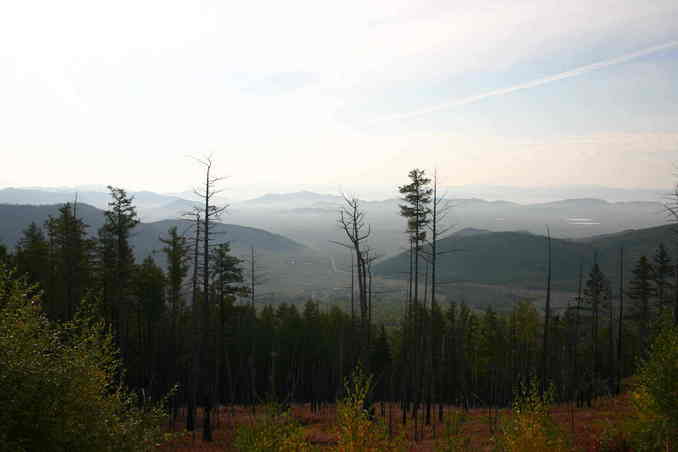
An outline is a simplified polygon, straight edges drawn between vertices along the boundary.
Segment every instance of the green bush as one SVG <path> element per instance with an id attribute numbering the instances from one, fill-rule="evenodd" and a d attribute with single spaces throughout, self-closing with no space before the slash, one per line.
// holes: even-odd
<path id="1" fill-rule="evenodd" d="M 666 451 L 678 448 L 678 327 L 665 324 L 660 330 L 653 342 L 648 356 L 642 363 L 638 377 L 638 386 L 632 394 L 636 417 L 631 424 L 632 434 L 634 445 L 638 451 Z"/>
<path id="2" fill-rule="evenodd" d="M 549 407 L 553 400 L 553 388 L 541 395 L 538 380 L 533 379 L 530 383 L 522 386 L 516 396 L 513 404 L 511 417 L 503 426 L 501 436 L 499 440 L 500 449 L 509 452 L 532 452 L 547 451 L 555 452 L 571 450 L 564 435 L 550 416 Z"/>
<path id="3" fill-rule="evenodd" d="M 301 452 L 313 450 L 309 442 L 305 439 L 302 427 L 294 418 L 289 410 L 285 410 L 278 403 L 268 403 L 264 408 L 264 413 L 251 424 L 245 424 L 238 427 L 234 443 L 236 450 L 244 452 Z"/>
<path id="4" fill-rule="evenodd" d="M 139 451 L 149 449 L 161 436 L 159 427 L 163 412 L 158 408 L 146 409 L 138 408 L 135 397 L 115 382 L 121 368 L 110 336 L 92 314 L 93 304 L 85 302 L 81 311 L 74 321 L 64 324 L 55 324 L 48 321 L 41 311 L 39 298 L 32 289 L 0 264 L 0 408 L 0 451 Z"/>
<path id="5" fill-rule="evenodd" d="M 467 419 L 466 414 L 461 410 L 455 410 L 449 413 L 445 419 L 444 429 L 441 436 L 436 443 L 436 450 L 443 452 L 462 452 L 470 450 L 470 437 L 462 432 L 462 428 Z"/>
<path id="6" fill-rule="evenodd" d="M 373 388 L 373 382 L 372 375 L 367 374 L 359 364 L 354 370 L 352 374 L 345 382 L 345 397 L 337 403 L 337 445 L 334 450 L 338 452 L 396 452 L 405 450 L 404 431 L 400 436 L 390 437 L 388 428 L 383 421 L 372 417 L 365 408 L 366 403 Z"/>

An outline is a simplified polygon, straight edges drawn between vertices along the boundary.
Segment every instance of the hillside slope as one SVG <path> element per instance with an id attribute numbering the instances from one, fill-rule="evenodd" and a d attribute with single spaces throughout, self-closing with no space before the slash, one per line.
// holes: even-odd
<path id="1" fill-rule="evenodd" d="M 306 247 L 286 237 L 260 229 L 230 224 L 219 223 L 215 225 L 215 240 L 219 243 L 229 241 L 235 251 L 244 251 L 253 246 L 258 250 L 276 254 L 296 254 L 304 251 Z M 56 216 L 61 205 L 24 205 L 0 204 L 0 241 L 12 249 L 22 235 L 22 231 L 32 222 L 42 226 L 49 216 Z M 131 240 L 140 259 L 155 250 L 162 249 L 159 237 L 166 235 L 169 228 L 176 225 L 180 231 L 187 231 L 190 227 L 189 220 L 165 220 L 148 223 L 141 223 L 134 229 Z M 89 232 L 92 236 L 96 236 L 97 230 L 104 224 L 104 211 L 85 204 L 78 204 L 77 209 L 78 216 L 89 226 Z"/>
<path id="2" fill-rule="evenodd" d="M 453 252 L 438 257 L 438 278 L 439 282 L 465 281 L 486 284 L 521 286 L 531 288 L 543 287 L 546 274 L 546 236 L 520 232 L 488 232 L 469 234 L 463 230 L 439 241 L 439 250 Z M 619 251 L 622 246 L 625 250 L 625 277 L 628 281 L 632 267 L 640 255 L 653 256 L 659 243 L 663 242 L 674 256 L 676 239 L 672 224 L 576 240 L 552 239 L 553 277 L 554 288 L 565 290 L 576 290 L 580 264 L 584 265 L 584 272 L 588 271 L 595 255 L 602 269 L 612 281 L 618 280 Z M 406 252 L 378 263 L 374 268 L 377 275 L 392 278 L 404 278 L 409 268 L 409 258 Z"/>

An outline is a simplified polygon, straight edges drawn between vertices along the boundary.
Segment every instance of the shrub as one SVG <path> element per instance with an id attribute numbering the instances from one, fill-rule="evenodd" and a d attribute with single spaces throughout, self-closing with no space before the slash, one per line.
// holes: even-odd
<path id="1" fill-rule="evenodd" d="M 367 399 L 373 388 L 372 376 L 365 373 L 359 365 L 345 383 L 346 396 L 337 403 L 337 433 L 338 437 L 336 451 L 341 452 L 366 452 L 375 451 L 384 452 L 405 450 L 403 437 L 390 438 L 387 426 L 381 420 L 373 419 L 365 408 Z"/>
<path id="2" fill-rule="evenodd" d="M 251 424 L 245 424 L 238 427 L 234 443 L 236 450 L 247 452 L 301 452 L 314 450 L 311 445 L 305 438 L 302 427 L 292 415 L 289 409 L 284 409 L 278 403 L 268 403 L 264 408 L 263 413 Z"/>
<path id="3" fill-rule="evenodd" d="M 23 451 L 138 451 L 150 449 L 161 437 L 160 423 L 164 414 L 160 408 L 143 409 L 138 407 L 135 397 L 115 382 L 121 368 L 110 335 L 106 334 L 103 325 L 92 316 L 93 303 L 84 302 L 82 310 L 74 321 L 63 324 L 50 323 L 40 310 L 40 301 L 34 290 L 0 264 L 0 407 L 0 450 Z"/>
<path id="4" fill-rule="evenodd" d="M 630 427 L 632 434 L 634 445 L 638 451 L 657 451 L 674 450 L 678 445 L 678 327 L 665 324 L 660 330 L 653 342 L 648 356 L 642 363 L 639 371 L 637 388 L 632 392 L 632 396 L 636 417 Z"/>
<path id="5" fill-rule="evenodd" d="M 503 427 L 500 442 L 501 449 L 510 452 L 550 451 L 554 452 L 570 450 L 563 434 L 552 419 L 548 411 L 553 399 L 553 391 L 549 390 L 542 395 L 540 393 L 538 380 L 534 379 L 529 383 L 521 387 L 513 403 L 511 417 Z"/>
<path id="6" fill-rule="evenodd" d="M 462 433 L 462 428 L 467 419 L 465 413 L 460 410 L 454 410 L 446 416 L 444 427 L 441 438 L 439 438 L 436 444 L 436 450 L 443 452 L 461 452 L 470 450 L 470 438 Z"/>

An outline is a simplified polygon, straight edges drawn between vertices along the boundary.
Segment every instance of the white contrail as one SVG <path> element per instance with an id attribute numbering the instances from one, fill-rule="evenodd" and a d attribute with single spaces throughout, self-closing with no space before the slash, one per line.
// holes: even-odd
<path id="1" fill-rule="evenodd" d="M 669 48 L 678 47 L 678 41 L 669 41 L 669 42 L 644 49 L 610 59 L 582 66 L 568 71 L 505 88 L 499 89 L 468 97 L 457 99 L 430 107 L 406 113 L 396 114 L 376 119 L 371 123 L 385 122 L 400 119 L 405 119 L 428 114 L 448 109 L 452 107 L 465 105 L 477 102 L 486 98 L 504 95 L 517 91 L 524 90 L 556 81 L 576 76 L 607 67 L 619 64 L 664 50 Z"/>

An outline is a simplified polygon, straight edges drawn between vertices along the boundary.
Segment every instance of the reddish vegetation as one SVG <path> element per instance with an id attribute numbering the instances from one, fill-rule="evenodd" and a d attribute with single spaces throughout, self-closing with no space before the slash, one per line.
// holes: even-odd
<path id="1" fill-rule="evenodd" d="M 630 415 L 630 402 L 627 395 L 616 398 L 602 398 L 595 401 L 592 408 L 574 409 L 572 405 L 560 405 L 551 410 L 552 417 L 559 426 L 573 441 L 576 450 L 587 451 L 598 451 L 601 434 L 608 426 L 617 424 Z M 188 433 L 157 448 L 163 451 L 213 451 L 234 450 L 231 445 L 236 426 L 253 421 L 252 409 L 240 407 L 220 408 L 215 425 L 214 442 L 206 443 L 201 440 L 201 431 L 196 431 L 194 436 Z M 335 414 L 334 406 L 326 406 L 318 413 L 311 413 L 307 405 L 300 405 L 292 407 L 295 418 L 304 426 L 307 439 L 314 444 L 323 448 L 328 448 L 334 445 L 336 441 L 334 430 Z M 471 439 L 473 451 L 493 451 L 494 440 L 491 432 L 488 411 L 484 409 L 471 409 L 463 430 Z M 407 434 L 411 451 L 422 452 L 434 451 L 437 436 L 443 431 L 443 426 L 437 419 L 437 410 L 434 411 L 435 422 L 424 428 L 424 439 L 417 442 L 412 441 L 414 424 L 408 420 Z M 401 426 L 400 409 L 395 405 L 391 407 L 392 425 L 396 432 Z M 510 410 L 500 410 L 499 419 L 510 416 Z M 388 408 L 386 408 L 386 415 L 383 419 L 388 425 L 389 415 Z M 183 417 L 176 426 L 183 428 Z M 375 413 L 380 417 L 381 411 L 378 406 Z M 444 407 L 446 412 L 454 407 Z"/>

